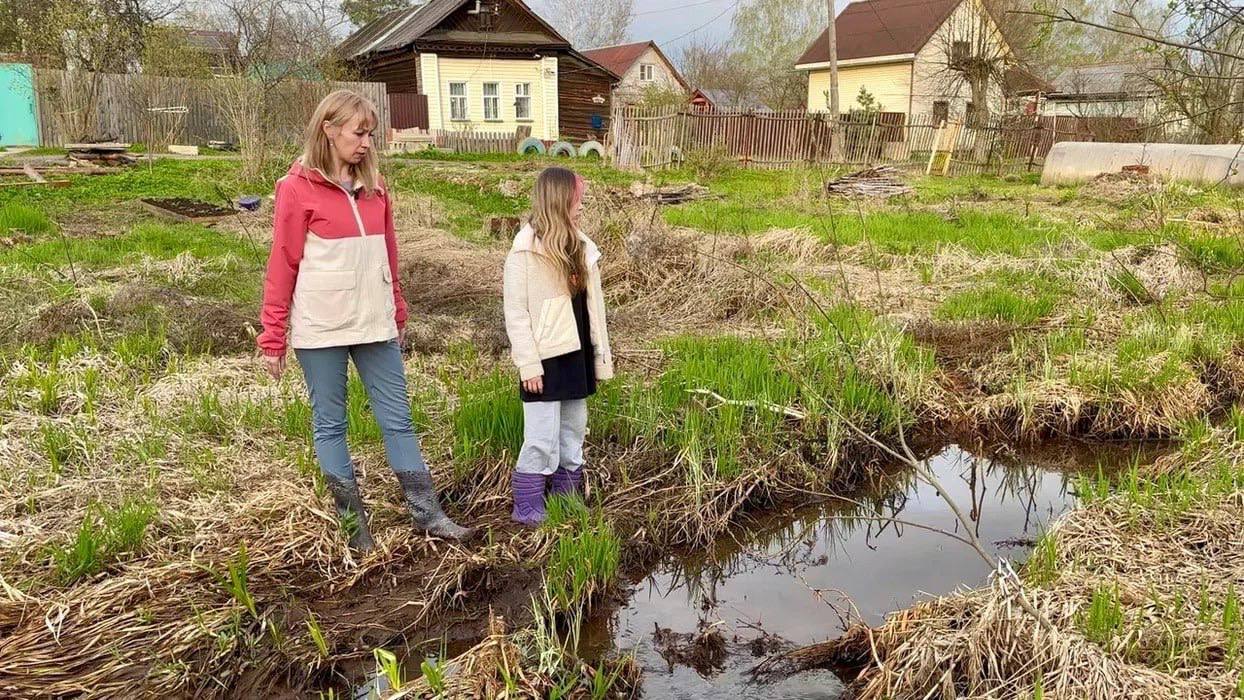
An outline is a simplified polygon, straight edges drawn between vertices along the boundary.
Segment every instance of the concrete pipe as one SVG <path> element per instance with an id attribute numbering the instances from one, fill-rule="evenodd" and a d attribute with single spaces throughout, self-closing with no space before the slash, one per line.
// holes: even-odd
<path id="1" fill-rule="evenodd" d="M 1104 173 L 1118 173 L 1124 166 L 1137 165 L 1147 166 L 1151 175 L 1161 179 L 1206 184 L 1244 185 L 1244 145 L 1170 144 L 1160 143 L 1061 142 L 1054 145 L 1045 158 L 1041 180 L 1042 185 L 1070 184 L 1088 181 Z"/>

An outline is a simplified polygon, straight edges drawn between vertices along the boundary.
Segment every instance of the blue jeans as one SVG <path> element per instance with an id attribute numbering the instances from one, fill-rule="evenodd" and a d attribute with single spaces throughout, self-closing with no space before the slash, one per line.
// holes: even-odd
<path id="1" fill-rule="evenodd" d="M 381 430 L 389 463 L 394 472 L 427 470 L 413 427 L 401 354 L 397 340 L 373 343 L 314 349 L 295 349 L 295 354 L 302 368 L 309 391 L 312 410 L 313 440 L 319 466 L 326 475 L 349 481 L 354 481 L 354 467 L 347 445 L 347 377 L 348 359 L 352 358 L 367 392 L 370 404 Z"/>

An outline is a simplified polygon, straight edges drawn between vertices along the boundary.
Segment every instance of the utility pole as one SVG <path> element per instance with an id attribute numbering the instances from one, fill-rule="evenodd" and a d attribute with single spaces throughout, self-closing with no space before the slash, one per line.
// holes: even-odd
<path id="1" fill-rule="evenodd" d="M 828 6 L 828 29 L 827 33 L 829 53 L 830 73 L 829 108 L 832 117 L 837 118 L 839 114 L 839 100 L 838 77 L 836 27 L 836 17 L 835 0 L 827 0 Z"/>

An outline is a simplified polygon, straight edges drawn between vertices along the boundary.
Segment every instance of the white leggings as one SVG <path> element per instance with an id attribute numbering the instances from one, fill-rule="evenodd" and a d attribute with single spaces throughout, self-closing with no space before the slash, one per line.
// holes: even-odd
<path id="1" fill-rule="evenodd" d="M 550 475 L 560 466 L 572 472 L 583 466 L 583 446 L 587 424 L 587 399 L 574 400 L 541 402 L 524 402 L 524 441 L 519 453 L 515 469 L 519 473 Z"/>

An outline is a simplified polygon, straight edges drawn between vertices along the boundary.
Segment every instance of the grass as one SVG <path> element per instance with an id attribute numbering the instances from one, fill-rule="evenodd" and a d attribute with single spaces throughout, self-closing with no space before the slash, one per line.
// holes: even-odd
<path id="1" fill-rule="evenodd" d="M 68 175 L 71 185 L 61 188 L 0 188 L 0 207 L 16 202 L 37 207 L 54 218 L 94 208 L 118 208 L 130 218 L 140 211 L 132 201 L 140 198 L 184 197 L 221 203 L 242 193 L 270 193 L 276 179 L 283 175 L 290 161 L 275 162 L 269 171 L 255 181 L 245 182 L 240 179 L 240 163 L 232 161 L 208 161 L 157 159 L 150 162 L 143 162 L 105 176 Z"/>
<path id="2" fill-rule="evenodd" d="M 1046 276 L 1002 270 L 985 275 L 978 286 L 951 295 L 944 300 L 935 313 L 935 317 L 947 320 L 989 320 L 1005 322 L 1019 326 L 1027 326 L 1047 317 L 1057 308 L 1067 292 L 1066 286 Z"/>
<path id="3" fill-rule="evenodd" d="M 257 263 L 267 253 L 253 248 L 247 241 L 229 233 L 195 224 L 169 224 L 157 222 L 140 222 L 119 236 L 92 239 L 68 238 L 57 240 L 39 240 L 29 244 L 0 249 L 0 266 L 12 266 L 24 269 L 43 269 L 60 270 L 62 274 L 70 273 L 71 266 L 89 269 L 109 268 L 137 262 L 143 259 L 170 260 L 185 253 L 202 260 L 232 256 Z"/>
<path id="4" fill-rule="evenodd" d="M 127 500 L 115 508 L 97 508 L 89 509 L 71 542 L 61 549 L 53 551 L 52 557 L 57 580 L 63 585 L 71 585 L 81 580 L 94 576 L 110 564 L 141 550 L 149 527 L 155 517 L 157 510 L 153 503 L 141 500 Z"/>
<path id="5" fill-rule="evenodd" d="M 49 218 L 41 211 L 33 207 L 21 203 L 11 202 L 0 207 L 0 237 L 6 236 L 18 233 L 33 237 L 45 236 L 54 230 L 54 226 Z"/>
<path id="6" fill-rule="evenodd" d="M 457 390 L 457 402 L 450 418 L 453 435 L 453 453 L 455 464 L 462 468 L 482 458 L 516 457 L 523 438 L 523 417 L 515 372 L 507 368 L 499 368 L 479 379 L 468 379 L 461 382 Z"/>
<path id="7" fill-rule="evenodd" d="M 1088 609 L 1082 613 L 1080 625 L 1087 638 L 1103 646 L 1108 645 L 1122 628 L 1124 623 L 1123 607 L 1119 599 L 1117 587 L 1100 586 L 1094 589 Z"/>
<path id="8" fill-rule="evenodd" d="M 395 175 L 393 182 L 395 189 L 409 191 L 431 196 L 439 202 L 447 218 L 446 222 L 450 231 L 459 236 L 470 240 L 481 239 L 484 226 L 488 218 L 496 216 L 507 216 L 516 217 L 528 207 L 528 199 L 521 197 L 512 197 L 501 194 L 493 184 L 466 184 L 438 178 L 416 169 L 404 168 Z"/>
<path id="9" fill-rule="evenodd" d="M 1034 217 L 1017 216 L 1011 213 L 965 210 L 951 218 L 928 211 L 877 211 L 860 215 L 850 210 L 825 206 L 810 210 L 767 204 L 762 198 L 749 201 L 702 201 L 665 209 L 665 218 L 668 223 L 716 233 L 753 234 L 776 229 L 806 229 L 829 243 L 847 246 L 869 244 L 879 252 L 902 255 L 929 254 L 949 246 L 956 246 L 975 254 L 1002 254 L 1019 256 L 1049 247 L 1069 239 L 1080 239 L 1090 246 L 1108 250 L 1124 244 L 1129 240 L 1124 234 L 1089 228 L 1074 230 Z"/>
<path id="10" fill-rule="evenodd" d="M 545 583 L 550 599 L 562 610 L 570 610 L 591 604 L 591 599 L 613 585 L 619 568 L 621 555 L 621 541 L 601 512 L 590 510 L 575 499 L 558 496 L 549 499 L 547 507 L 549 513 L 545 527 L 558 530 L 558 537 L 546 566 Z"/>

